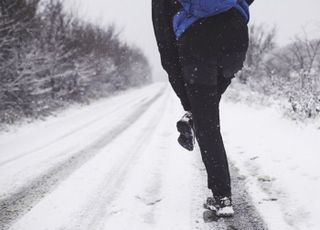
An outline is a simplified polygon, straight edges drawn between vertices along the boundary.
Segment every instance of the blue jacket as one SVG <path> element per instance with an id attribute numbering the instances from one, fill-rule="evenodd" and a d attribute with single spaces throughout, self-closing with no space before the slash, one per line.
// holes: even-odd
<path id="1" fill-rule="evenodd" d="M 248 23 L 250 17 L 249 10 L 249 6 L 252 2 L 252 0 L 178 0 L 182 6 L 182 9 L 174 16 L 173 21 L 173 28 L 177 39 L 186 31 L 188 27 L 198 20 L 206 17 L 213 16 L 226 11 L 232 8 L 236 8 L 245 18 Z"/>

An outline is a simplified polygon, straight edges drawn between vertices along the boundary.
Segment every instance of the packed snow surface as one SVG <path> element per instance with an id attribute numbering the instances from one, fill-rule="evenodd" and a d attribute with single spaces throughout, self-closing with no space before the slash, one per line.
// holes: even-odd
<path id="1" fill-rule="evenodd" d="M 320 154 L 320 128 L 315 124 L 300 124 L 282 117 L 280 112 L 275 109 L 269 108 L 257 108 L 249 107 L 243 104 L 222 103 L 222 120 L 223 134 L 226 141 L 226 147 L 230 158 L 233 162 L 247 178 L 248 184 L 251 191 L 262 211 L 263 216 L 268 217 L 277 207 L 269 205 L 274 202 L 279 208 L 285 221 L 293 229 L 320 229 L 320 222 L 318 217 L 320 213 L 320 197 L 316 194 L 320 194 L 320 171 L 319 166 Z M 263 195 L 257 191 L 258 187 L 263 190 Z M 275 224 L 272 218 L 267 223 Z"/>
<path id="2" fill-rule="evenodd" d="M 178 145 L 176 140 L 178 136 L 174 123 L 184 114 L 176 97 L 168 84 L 158 83 L 143 88 L 130 90 L 119 95 L 96 102 L 88 106 L 72 108 L 46 120 L 15 127 L 0 135 L 0 229 L 22 230 L 97 229 L 143 229 L 241 229 L 250 230 L 264 229 L 264 225 L 255 212 L 254 204 L 260 212 L 269 229 L 320 229 L 320 224 L 318 220 L 320 198 L 318 197 L 320 184 L 317 165 L 319 161 L 320 131 L 312 126 L 298 125 L 281 117 L 279 113 L 271 108 L 259 109 L 223 101 L 222 106 L 222 129 L 232 168 L 234 188 L 236 216 L 230 220 L 219 219 L 208 223 L 202 204 L 208 194 L 205 175 L 198 148 L 193 152 L 187 152 Z M 246 193 L 247 189 L 253 200 Z"/>

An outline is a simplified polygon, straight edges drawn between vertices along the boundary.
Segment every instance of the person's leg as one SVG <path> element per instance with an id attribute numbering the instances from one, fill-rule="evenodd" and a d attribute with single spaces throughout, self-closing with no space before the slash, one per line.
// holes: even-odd
<path id="1" fill-rule="evenodd" d="M 202 23 L 197 23 L 190 27 L 178 41 L 178 45 L 183 77 L 186 83 L 187 95 L 190 102 L 193 122 L 195 130 L 195 134 L 199 145 L 202 158 L 206 168 L 208 181 L 208 188 L 212 190 L 214 196 L 224 196 L 231 197 L 231 192 L 230 177 L 226 153 L 220 131 L 219 104 L 222 92 L 225 91 L 227 84 L 220 89 L 220 81 L 218 77 L 221 71 L 218 67 L 219 50 L 220 48 L 217 44 L 221 25 L 213 21 L 203 20 Z"/>
<path id="2" fill-rule="evenodd" d="M 227 158 L 220 130 L 219 107 L 221 96 L 217 86 L 212 85 L 210 86 L 198 84 L 187 84 L 187 92 L 191 105 L 192 113 L 196 136 L 200 149 L 203 161 L 205 165 L 208 177 L 208 188 L 212 190 L 214 196 L 231 196 L 231 190 L 230 177 Z"/>
<path id="3" fill-rule="evenodd" d="M 175 34 L 172 27 L 172 19 L 175 14 L 180 10 L 181 6 L 178 1 L 158 0 L 152 0 L 152 21 L 159 52 L 160 52 L 161 63 L 163 68 L 168 74 L 169 81 L 174 91 L 179 98 L 183 107 L 186 111 L 190 110 L 190 104 L 186 95 L 183 79 L 181 75 L 181 69 L 179 56 L 176 38 Z"/>
<path id="4" fill-rule="evenodd" d="M 233 78 L 234 77 L 227 78 L 223 77 L 223 75 L 222 73 L 218 79 L 218 91 L 220 95 L 224 94 L 228 87 L 230 85 Z"/>
<path id="5" fill-rule="evenodd" d="M 186 92 L 185 83 L 182 77 L 172 76 L 174 75 L 169 75 L 169 81 L 174 91 L 178 97 L 179 98 L 184 110 L 186 111 L 190 111 L 191 110 L 191 106 Z"/>
<path id="6" fill-rule="evenodd" d="M 233 76 L 242 67 L 248 42 L 247 27 L 244 21 L 239 13 L 232 10 L 227 12 L 213 17 L 206 18 L 195 23 L 186 31 L 178 41 L 178 48 L 183 78 L 187 84 L 187 95 L 190 101 L 191 109 L 196 136 L 200 149 L 203 161 L 206 167 L 208 178 L 208 186 L 216 197 L 231 197 L 231 190 L 230 177 L 227 158 L 220 130 L 219 105 L 221 96 L 225 91 L 230 83 Z"/>

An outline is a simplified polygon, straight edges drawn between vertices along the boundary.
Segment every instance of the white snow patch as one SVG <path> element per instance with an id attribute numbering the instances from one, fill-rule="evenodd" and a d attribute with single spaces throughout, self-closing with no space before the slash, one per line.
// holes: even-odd
<path id="1" fill-rule="evenodd" d="M 320 130 L 313 125 L 299 124 L 281 117 L 280 112 L 272 108 L 255 108 L 247 106 L 243 104 L 237 104 L 229 102 L 224 102 L 222 106 L 222 127 L 228 153 L 230 158 L 240 170 L 240 172 L 246 176 L 249 187 L 258 207 L 272 229 L 286 229 L 286 225 L 293 229 L 302 229 L 307 230 L 316 229 L 320 229 L 320 222 L 318 216 L 320 213 L 320 198 L 318 195 L 320 192 L 320 174 L 318 163 L 320 158 L 319 154 L 320 144 Z"/>

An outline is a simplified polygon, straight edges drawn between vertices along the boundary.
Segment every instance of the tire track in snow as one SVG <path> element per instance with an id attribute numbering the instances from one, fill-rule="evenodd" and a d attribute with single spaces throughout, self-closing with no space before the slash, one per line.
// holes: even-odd
<path id="1" fill-rule="evenodd" d="M 232 189 L 232 195 L 235 213 L 234 217 L 228 218 L 219 218 L 211 211 L 204 208 L 203 205 L 206 201 L 206 197 L 212 196 L 211 191 L 207 189 L 207 176 L 204 165 L 202 161 L 199 147 L 197 144 L 195 154 L 197 154 L 194 166 L 195 169 L 194 174 L 194 182 L 193 186 L 196 191 L 197 195 L 194 195 L 192 199 L 192 206 L 195 207 L 192 213 L 193 218 L 190 229 L 208 230 L 212 229 L 219 230 L 267 230 L 268 228 L 255 206 L 250 195 L 247 191 L 246 179 L 240 174 L 238 169 L 234 166 L 232 162 L 229 162 L 229 166 L 231 175 Z"/>
<path id="2" fill-rule="evenodd" d="M 112 213 L 112 203 L 116 200 L 127 183 L 128 177 L 136 166 L 138 161 L 148 153 L 145 151 L 148 145 L 153 138 L 158 126 L 160 125 L 167 105 L 168 98 L 170 95 L 168 94 L 162 104 L 162 110 L 159 109 L 155 110 L 154 115 L 150 121 L 146 122 L 141 129 L 142 130 L 140 134 L 134 137 L 137 142 L 130 148 L 131 150 L 128 154 L 124 154 L 122 158 L 117 160 L 118 163 L 114 165 L 99 188 L 99 190 L 95 196 L 88 202 L 88 206 L 84 208 L 84 212 L 82 212 L 75 226 L 64 226 L 63 229 L 70 229 L 85 230 L 89 229 L 96 230 L 104 229 L 103 226 L 104 223 Z"/>
<path id="3" fill-rule="evenodd" d="M 5 199 L 0 200 L 0 229 L 4 230 L 8 229 L 11 223 L 12 223 L 29 210 L 47 194 L 53 190 L 59 183 L 73 173 L 78 168 L 97 154 L 99 150 L 111 142 L 139 119 L 148 109 L 151 105 L 163 95 L 165 86 L 161 91 L 153 97 L 147 100 L 139 106 L 139 108 L 132 112 L 124 122 L 119 126 L 104 135 L 96 141 L 74 155 L 65 161 L 51 168 L 44 174 L 36 178 L 27 185 L 23 187 L 9 197 Z"/>
<path id="4" fill-rule="evenodd" d="M 151 227 L 155 228 L 157 224 L 156 213 L 158 206 L 165 198 L 163 191 L 164 181 L 165 173 L 163 169 L 166 163 L 167 158 L 166 154 L 171 151 L 171 142 L 168 143 L 168 137 L 171 133 L 172 127 L 168 127 L 168 123 L 164 123 L 164 122 L 172 119 L 175 109 L 176 104 L 174 104 L 172 94 L 167 106 L 167 112 L 165 110 L 162 125 L 159 131 L 159 136 L 156 144 L 153 145 L 152 148 L 155 154 L 149 157 L 153 160 L 152 161 L 151 169 L 149 169 L 151 173 L 147 178 L 148 183 L 141 193 L 135 198 L 141 200 L 145 206 L 150 206 L 143 214 L 143 221 Z M 161 149 L 162 153 L 161 154 L 157 153 L 158 149 Z M 171 122 L 174 124 L 176 122 Z M 177 147 L 179 145 L 176 143 Z M 175 126 L 173 129 L 175 130 Z"/>
<path id="5" fill-rule="evenodd" d="M 101 102 L 97 106 L 94 104 L 75 111 L 76 115 L 72 110 L 71 116 L 62 116 L 52 120 L 45 122 L 46 126 L 40 125 L 40 135 L 36 134 L 36 129 L 32 130 L 34 134 L 34 139 L 40 141 L 31 141 L 28 147 L 26 140 L 30 139 L 30 135 L 18 136 L 17 141 L 22 143 L 27 149 L 41 145 L 43 146 L 56 137 L 61 136 L 67 132 L 81 126 L 86 123 L 102 114 L 106 114 L 106 116 L 73 134 L 57 142 L 53 146 L 48 146 L 42 150 L 36 152 L 0 167 L 0 185 L 3 189 L 0 190 L 0 201 L 7 198 L 21 188 L 26 185 L 32 180 L 45 172 L 52 167 L 69 158 L 77 152 L 83 149 L 98 139 L 104 134 L 115 128 L 125 120 L 128 114 L 136 109 L 144 102 L 150 98 L 162 89 L 163 84 L 158 84 L 151 87 L 144 87 L 143 90 L 136 90 L 123 95 L 120 97 L 117 96 Z M 15 143 L 11 143 L 12 148 L 8 145 L 3 147 L 5 148 L 8 156 L 11 148 L 15 152 L 19 149 L 25 149 Z M 103 104 L 108 108 L 101 108 Z M 132 103 L 125 103 L 130 100 Z M 117 110 L 116 114 L 113 110 Z"/>
<path id="6" fill-rule="evenodd" d="M 239 171 L 231 161 L 230 166 L 231 175 L 233 175 L 231 179 L 233 187 L 233 198 L 235 205 L 234 204 L 235 213 L 235 217 L 230 219 L 226 219 L 225 222 L 232 229 L 237 229 L 242 230 L 240 229 L 251 230 L 266 230 L 267 227 L 257 210 L 254 206 L 252 199 L 247 191 L 247 188 L 244 177 L 240 175 Z"/>
<path id="7" fill-rule="evenodd" d="M 0 167 L 17 160 L 22 158 L 39 151 L 43 150 L 48 147 L 49 147 L 66 138 L 71 136 L 75 133 L 80 131 L 83 130 L 89 126 L 98 122 L 102 119 L 106 117 L 107 115 L 110 116 L 110 115 L 115 113 L 119 110 L 124 106 L 126 106 L 132 103 L 132 101 L 129 101 L 124 104 L 118 107 L 111 112 L 110 112 L 100 115 L 93 119 L 83 124 L 83 125 L 72 130 L 57 138 L 56 138 L 42 146 L 20 154 L 16 156 L 6 160 L 2 162 L 0 162 Z M 146 99 L 144 98 L 140 99 L 142 100 Z M 134 102 L 138 104 L 140 102 Z"/>
<path id="8" fill-rule="evenodd" d="M 230 170 L 231 174 L 232 187 L 233 193 L 233 200 L 235 213 L 234 217 L 230 218 L 220 218 L 216 216 L 210 211 L 203 209 L 203 217 L 206 228 L 200 227 L 204 225 L 198 222 L 197 229 L 206 229 L 229 230 L 264 230 L 268 229 L 265 223 L 257 210 L 254 206 L 252 199 L 248 193 L 244 177 L 240 175 L 238 169 L 231 163 L 229 163 Z M 205 177 L 205 171 L 201 170 L 202 177 Z M 199 164 L 203 164 L 202 163 L 199 159 Z M 199 203 L 201 202 L 198 198 L 197 201 Z M 205 199 L 202 200 L 205 201 Z"/>

